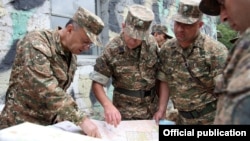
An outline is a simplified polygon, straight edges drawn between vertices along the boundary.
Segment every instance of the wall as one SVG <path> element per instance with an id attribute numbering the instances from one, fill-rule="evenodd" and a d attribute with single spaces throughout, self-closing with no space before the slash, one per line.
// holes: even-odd
<path id="1" fill-rule="evenodd" d="M 16 42 L 27 32 L 34 29 L 41 29 L 50 27 L 50 23 L 49 10 L 50 8 L 49 1 L 43 0 L 31 0 L 33 1 L 25 0 L 0 0 L 0 96 L 2 100 L 8 85 L 8 81 L 12 63 L 14 59 Z M 0 99 L 0 103 L 4 102 Z"/>
<path id="2" fill-rule="evenodd" d="M 0 0 L 0 104 L 4 104 L 4 98 L 6 90 L 8 86 L 8 81 L 15 53 L 16 42 L 27 32 L 34 30 L 50 28 L 51 27 L 50 18 L 50 0 Z M 127 6 L 134 4 L 134 3 L 144 5 L 152 9 L 155 14 L 155 19 L 152 23 L 159 23 L 166 24 L 170 30 L 170 32 L 173 36 L 172 28 L 174 23 L 171 20 L 171 16 L 176 13 L 179 0 L 97 0 L 97 12 L 101 17 L 106 25 L 102 33 L 101 38 L 105 46 L 109 39 L 120 33 L 121 29 L 121 24 L 127 12 Z M 78 56 L 78 69 L 74 81 L 68 91 L 72 95 L 75 97 L 81 109 L 87 111 L 91 115 L 97 118 L 102 117 L 102 108 L 93 95 L 90 90 L 91 82 L 88 78 L 89 72 L 93 70 L 93 66 L 95 62 L 95 56 Z M 206 33 L 215 38 L 216 38 L 215 19 L 211 17 L 204 16 L 205 25 L 202 30 L 202 32 Z M 112 86 L 108 86 L 106 90 L 110 99 L 112 96 Z"/>

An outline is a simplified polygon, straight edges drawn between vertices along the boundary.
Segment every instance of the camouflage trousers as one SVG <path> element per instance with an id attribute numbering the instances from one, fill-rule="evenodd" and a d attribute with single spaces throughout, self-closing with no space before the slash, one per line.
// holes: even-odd
<path id="1" fill-rule="evenodd" d="M 142 120 L 153 119 L 153 116 L 156 111 L 157 111 L 158 101 L 158 97 L 155 95 L 157 94 L 149 96 L 140 98 L 139 97 L 129 96 L 126 95 L 118 92 L 116 91 L 114 91 L 113 98 L 113 103 L 120 112 L 122 117 L 122 120 Z"/>

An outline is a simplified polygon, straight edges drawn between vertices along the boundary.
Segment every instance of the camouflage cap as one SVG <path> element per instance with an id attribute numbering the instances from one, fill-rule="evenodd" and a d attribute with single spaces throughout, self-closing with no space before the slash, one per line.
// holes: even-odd
<path id="1" fill-rule="evenodd" d="M 131 37 L 135 39 L 143 40 L 147 40 L 150 34 L 149 32 L 149 28 L 151 24 L 153 19 L 154 19 L 154 14 L 151 9 L 149 9 L 141 5 L 133 5 L 129 7 L 129 10 L 126 18 L 125 21 L 126 27 L 125 25 L 124 31 Z"/>
<path id="2" fill-rule="evenodd" d="M 201 0 L 200 4 L 199 5 L 199 9 L 204 13 L 208 15 L 216 16 L 220 14 L 220 6 L 217 0 Z"/>
<path id="3" fill-rule="evenodd" d="M 178 10 L 177 14 L 172 17 L 172 19 L 178 22 L 184 23 L 187 24 L 192 24 L 196 22 L 200 19 L 201 19 L 203 14 L 202 13 L 199 9 L 199 4 L 200 0 L 181 0 L 179 4 Z"/>
<path id="4" fill-rule="evenodd" d="M 81 27 L 83 28 L 87 35 L 94 44 L 98 46 L 102 46 L 102 44 L 98 37 L 99 33 L 100 34 L 104 27 L 104 24 L 102 20 L 96 15 L 86 9 L 79 7 L 75 14 L 74 15 L 72 19 Z"/>
<path id="5" fill-rule="evenodd" d="M 166 26 L 164 25 L 158 24 L 154 24 L 152 27 L 152 32 L 151 30 L 152 33 L 157 32 L 164 33 L 167 37 L 169 39 L 174 38 L 172 36 L 168 34 L 168 30 Z"/>

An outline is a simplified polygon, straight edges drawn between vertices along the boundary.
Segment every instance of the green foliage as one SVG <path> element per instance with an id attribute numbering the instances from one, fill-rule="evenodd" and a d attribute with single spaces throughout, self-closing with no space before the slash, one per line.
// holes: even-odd
<path id="1" fill-rule="evenodd" d="M 232 39 L 236 37 L 237 36 L 237 32 L 231 29 L 228 24 L 221 23 L 217 25 L 217 29 L 220 33 L 221 32 L 222 37 L 217 39 L 219 40 L 218 41 L 222 42 L 229 50 L 231 49 L 233 45 L 230 41 Z"/>

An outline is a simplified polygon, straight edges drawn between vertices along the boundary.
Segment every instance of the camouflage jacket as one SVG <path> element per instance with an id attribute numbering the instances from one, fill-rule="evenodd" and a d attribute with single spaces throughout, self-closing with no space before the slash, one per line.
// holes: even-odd
<path id="1" fill-rule="evenodd" d="M 110 77 L 112 77 L 112 84 L 116 87 L 132 90 L 148 90 L 154 86 L 156 80 L 157 60 L 158 56 L 157 51 L 157 43 L 154 38 L 151 34 L 148 41 L 143 41 L 141 46 L 136 48 L 137 49 L 129 50 L 126 46 L 123 38 L 123 34 L 120 35 L 111 40 L 106 47 L 102 55 L 96 59 L 96 64 L 94 67 L 94 72 L 90 74 L 90 79 L 91 79 L 104 85 L 106 85 Z"/>
<path id="2" fill-rule="evenodd" d="M 250 110 L 249 112 L 250 104 L 250 48 L 250 27 L 236 42 L 230 53 L 227 61 L 226 66 L 223 72 L 223 76 L 217 81 L 215 91 L 216 94 L 219 94 L 219 98 L 215 120 L 214 124 L 250 124 Z"/>
<path id="3" fill-rule="evenodd" d="M 194 42 L 188 48 L 184 50 L 178 44 L 176 39 L 172 39 L 164 43 L 159 55 L 160 68 L 157 74 L 157 79 L 163 81 L 168 82 L 170 90 L 170 94 L 173 101 L 174 105 L 178 110 L 183 111 L 190 111 L 196 109 L 202 108 L 206 104 L 210 102 L 215 100 L 212 94 L 206 90 L 203 86 L 197 83 L 190 74 L 185 64 L 184 57 L 186 60 L 186 62 L 193 73 L 199 80 L 204 83 L 208 89 L 214 89 L 214 81 L 217 76 L 221 74 L 228 54 L 227 48 L 222 44 L 212 39 L 204 34 L 200 33 Z"/>
<path id="4" fill-rule="evenodd" d="M 70 85 L 76 69 L 76 56 L 71 54 L 70 52 L 64 52 L 60 42 L 60 38 L 58 30 L 53 31 L 45 30 L 43 31 L 36 31 L 28 33 L 25 37 L 18 42 L 15 59 L 12 70 L 9 83 L 9 87 L 6 94 L 6 100 L 5 107 L 0 117 L 1 121 L 1 124 L 8 124 L 7 126 L 18 124 L 27 121 L 44 125 L 49 125 L 64 120 L 68 120 L 76 123 L 80 122 L 85 115 L 79 111 L 77 105 L 71 96 L 65 92 Z"/>

